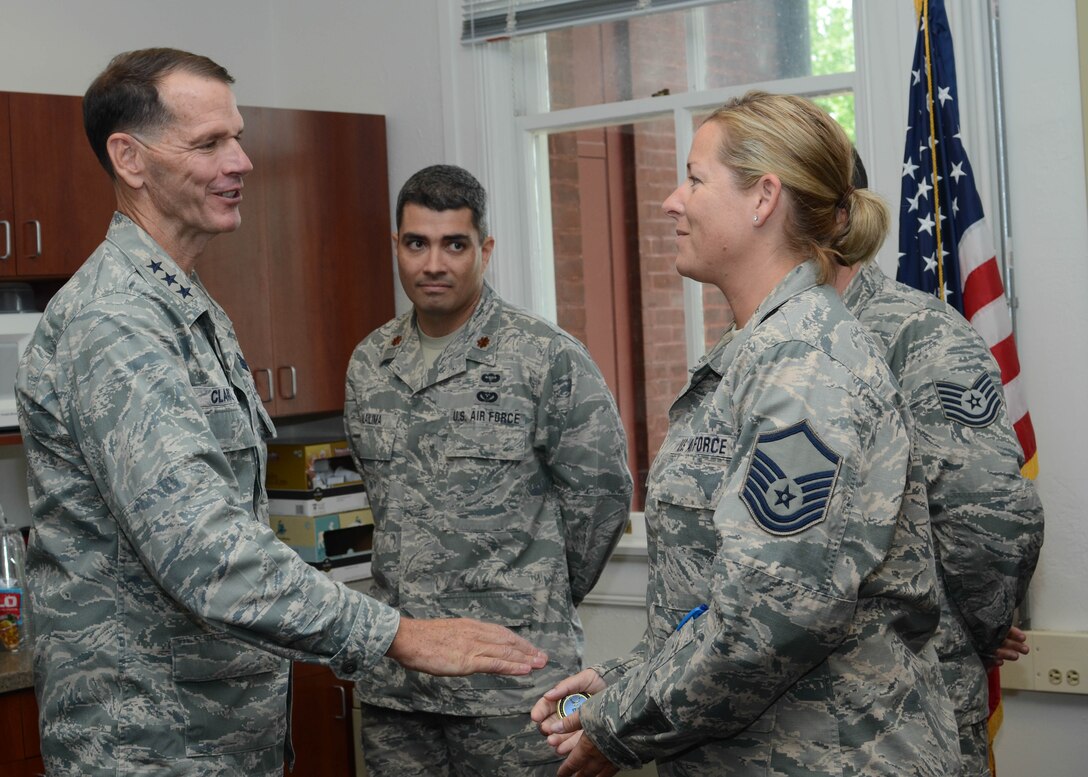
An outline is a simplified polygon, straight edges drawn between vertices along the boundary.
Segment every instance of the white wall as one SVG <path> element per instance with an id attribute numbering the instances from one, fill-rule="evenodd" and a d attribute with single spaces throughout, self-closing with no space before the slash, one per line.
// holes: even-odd
<path id="1" fill-rule="evenodd" d="M 1007 0 L 1001 3 L 1013 235 L 1017 273 L 1019 351 L 1039 447 L 1040 467 L 1038 485 L 1046 510 L 1046 535 L 1041 562 L 1030 591 L 1033 628 L 1088 632 L 1088 576 L 1084 560 L 1088 557 L 1088 480 L 1081 469 L 1083 444 L 1088 434 L 1088 410 L 1085 403 L 1088 368 L 1088 231 L 1086 212 L 1083 145 L 1075 3 L 1024 3 Z M 1011 692 L 1005 696 L 1005 721 L 996 746 L 1002 777 L 1039 774 L 1059 777 L 1085 774 L 1088 755 L 1088 697 L 1062 697 L 1053 694 Z"/>
<path id="2" fill-rule="evenodd" d="M 477 113 L 471 58 L 451 37 L 457 18 L 455 0 L 189 0 L 183 4 L 153 0 L 4 0 L 0 12 L 0 90 L 81 94 L 90 80 L 118 50 L 166 44 L 205 53 L 226 66 L 237 79 L 238 101 L 247 104 L 382 113 L 388 117 L 391 196 L 410 172 L 434 161 L 453 161 L 480 170 L 486 130 Z M 1088 581 L 1084 559 L 1088 557 L 1088 480 L 1079 469 L 1088 421 L 1088 232 L 1074 2 L 1004 0 L 1001 4 L 1014 246 L 1017 274 L 1019 346 L 1040 453 L 1039 487 L 1047 510 L 1047 536 L 1041 565 L 1030 590 L 1034 628 L 1088 631 Z M 1006 694 L 1006 722 L 997 742 L 1001 777 L 1080 777 L 1088 760 L 1088 698 L 1021 692 Z M 0 452 L 0 504 L 16 515 L 22 497 L 21 456 L 15 447 Z M 958 6 L 970 0 L 948 0 L 954 25 Z M 960 48 L 960 61 L 974 54 Z"/>

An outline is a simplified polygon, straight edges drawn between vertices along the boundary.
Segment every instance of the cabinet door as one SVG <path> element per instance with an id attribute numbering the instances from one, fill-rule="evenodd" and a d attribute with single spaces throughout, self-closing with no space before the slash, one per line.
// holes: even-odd
<path id="1" fill-rule="evenodd" d="M 15 219 L 11 185 L 12 170 L 11 163 L 11 149 L 9 111 L 9 95 L 0 91 L 0 278 L 14 275 L 16 268 L 14 240 Z"/>
<path id="2" fill-rule="evenodd" d="M 74 273 L 105 236 L 116 203 L 112 183 L 92 152 L 84 133 L 80 97 L 36 94 L 9 93 L 12 180 L 16 222 L 14 226 L 17 272 L 23 277 L 65 277 Z"/>
<path id="3" fill-rule="evenodd" d="M 0 731 L 5 732 L 5 741 L 4 746 L 0 748 L 0 764 L 7 764 L 20 761 L 29 755 L 26 751 L 23 739 L 23 701 L 22 697 L 25 691 L 17 691 L 0 695 Z M 0 767 L 1 774 L 9 767 Z"/>
<path id="4" fill-rule="evenodd" d="M 268 255 L 266 197 L 270 182 L 270 171 L 264 161 L 268 122 L 263 118 L 268 109 L 241 107 L 245 127 L 242 139 L 243 148 L 254 164 L 254 170 L 244 178 L 241 205 L 242 223 L 234 232 L 221 234 L 212 239 L 197 264 L 197 273 L 213 297 L 224 309 L 232 321 L 246 360 L 253 372 L 255 382 L 267 410 L 273 416 L 278 414 L 274 391 L 275 367 Z"/>
<path id="5" fill-rule="evenodd" d="M 23 690 L 18 693 L 21 710 L 23 746 L 25 757 L 29 759 L 40 756 L 40 740 L 38 714 L 38 708 L 33 688 Z"/>
<path id="6" fill-rule="evenodd" d="M 43 761 L 41 757 L 33 757 L 20 762 L 21 770 L 18 777 L 46 777 L 46 775 Z"/>
<path id="7" fill-rule="evenodd" d="M 269 156 L 265 161 L 272 169 L 273 184 L 268 191 L 269 250 L 279 412 L 284 416 L 343 410 L 345 372 L 353 349 L 366 334 L 393 316 L 393 298 L 388 186 L 384 116 L 304 111 L 272 111 Z"/>
<path id="8" fill-rule="evenodd" d="M 296 754 L 295 771 L 288 773 L 292 777 L 354 777 L 354 748 L 351 712 L 352 684 L 338 679 L 327 668 L 296 663 L 293 689 L 292 740 Z"/>
<path id="9" fill-rule="evenodd" d="M 392 263 L 384 118 L 379 116 L 279 109 L 242 107 L 245 129 L 242 142 L 254 165 L 243 190 L 242 227 L 234 233 L 214 238 L 198 265 L 200 275 L 232 320 L 262 396 L 276 396 L 266 407 L 273 416 L 293 416 L 342 411 L 347 363 L 357 342 L 393 316 Z M 275 384 L 268 390 L 269 374 Z"/>

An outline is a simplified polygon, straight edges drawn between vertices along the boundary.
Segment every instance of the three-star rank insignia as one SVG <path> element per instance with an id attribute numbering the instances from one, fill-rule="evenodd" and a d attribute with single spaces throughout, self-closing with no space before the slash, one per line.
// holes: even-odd
<path id="1" fill-rule="evenodd" d="M 794 425 L 759 435 L 745 478 L 742 500 L 758 525 L 771 534 L 784 536 L 798 533 L 825 519 L 842 458 L 823 443 L 805 420 Z"/>
<path id="2" fill-rule="evenodd" d="M 162 262 L 157 262 L 152 260 L 146 267 L 157 277 L 160 272 L 162 273 L 162 279 L 171 290 L 176 285 L 178 288 L 174 291 L 184 298 L 188 298 L 192 296 L 192 286 L 187 287 L 182 285 L 177 279 L 177 275 L 167 272 L 163 267 Z"/>
<path id="3" fill-rule="evenodd" d="M 981 428 L 988 426 L 996 419 L 1001 403 L 1001 395 L 988 373 L 983 372 L 970 387 L 961 386 L 953 382 L 933 381 L 945 417 L 951 421 L 970 427 Z"/>
<path id="4" fill-rule="evenodd" d="M 484 336 L 478 339 L 476 343 L 478 348 L 485 349 L 489 346 L 490 342 L 490 337 Z"/>

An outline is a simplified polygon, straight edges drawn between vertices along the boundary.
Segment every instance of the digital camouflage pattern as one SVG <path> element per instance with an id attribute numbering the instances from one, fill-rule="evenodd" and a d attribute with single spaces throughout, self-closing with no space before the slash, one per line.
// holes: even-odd
<path id="1" fill-rule="evenodd" d="M 846 305 L 877 340 L 910 406 L 915 422 L 915 451 L 922 461 L 942 588 L 942 614 L 937 643 L 945 681 L 957 712 L 965 777 L 989 774 L 985 722 L 988 713 L 986 666 L 1012 624 L 1014 610 L 1023 599 L 1037 562 L 1043 537 L 1043 510 L 1032 481 L 1021 475 L 1023 456 L 1003 402 L 999 369 L 982 339 L 963 317 L 940 299 L 887 278 L 875 263 L 869 263 L 852 279 L 843 296 Z"/>
<path id="2" fill-rule="evenodd" d="M 816 286 L 814 265 L 806 263 L 792 271 L 759 307 L 745 328 L 726 337 L 696 369 L 670 412 L 670 432 L 651 470 L 646 510 L 650 551 L 649 622 L 640 657 L 612 664 L 608 688 L 580 707 L 585 732 L 612 762 L 627 769 L 656 757 L 660 775 L 759 776 L 946 775 L 955 773 L 955 727 L 931 639 L 939 614 L 935 568 L 920 472 L 911 462 L 909 416 L 878 351 L 829 286 Z M 676 630 L 685 612 L 703 602 L 710 610 Z M 829 464 L 833 471 L 830 488 L 806 488 L 810 482 L 824 481 Z"/>
<path id="3" fill-rule="evenodd" d="M 527 677 L 437 678 L 406 670 L 385 660 L 355 686 L 363 702 L 384 707 L 460 715 L 525 715 L 542 692 L 580 668 L 583 634 L 575 607 L 594 586 L 627 522 L 632 486 L 626 463 L 626 440 L 612 395 L 583 346 L 556 327 L 505 303 L 486 284 L 472 318 L 427 371 L 412 313 L 405 314 L 372 333 L 357 347 L 348 369 L 345 418 L 350 445 L 365 482 L 375 516 L 373 570 L 376 597 L 411 617 L 466 616 L 507 626 L 549 654 L 549 665 Z"/>
<path id="4" fill-rule="evenodd" d="M 421 712 L 408 712 L 362 704 L 360 713 L 363 751 L 369 776 L 377 777 L 555 777 L 562 760 L 548 744 L 528 715 L 482 716 L 460 716 Z"/>
<path id="5" fill-rule="evenodd" d="M 267 528 L 264 438 L 273 433 L 228 319 L 195 277 L 187 277 L 149 236 L 124 215 L 115 214 L 105 241 L 51 301 L 18 370 L 17 392 L 34 518 L 28 553 L 29 585 L 36 622 L 35 681 L 40 709 L 43 760 L 49 775 L 215 775 L 243 777 L 282 775 L 290 659 L 323 662 L 343 677 L 354 676 L 385 654 L 400 621 L 397 612 L 329 580 L 302 561 Z"/>

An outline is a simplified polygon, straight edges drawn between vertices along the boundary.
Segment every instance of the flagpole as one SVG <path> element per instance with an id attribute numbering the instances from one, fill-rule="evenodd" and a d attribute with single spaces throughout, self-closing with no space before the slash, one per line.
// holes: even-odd
<path id="1" fill-rule="evenodd" d="M 992 81 L 995 127 L 995 139 L 997 154 L 997 167 L 1000 232 L 999 236 L 1000 258 L 1006 295 L 1014 336 L 1016 331 L 1016 318 L 1018 303 L 1014 288 L 1013 247 L 1009 201 L 1008 166 L 1006 142 L 1006 128 L 1004 112 L 999 0 L 988 0 L 988 7 L 991 62 L 993 76 Z"/>
<path id="2" fill-rule="evenodd" d="M 989 0 L 987 4 L 989 12 L 990 44 L 993 77 L 992 81 L 995 122 L 995 140 L 997 151 L 997 166 L 1000 232 L 999 237 L 1002 272 L 1012 329 L 1015 337 L 1018 303 L 1014 287 L 1013 253 L 1009 199 L 1008 168 L 1006 141 L 1006 129 L 1004 113 L 999 0 Z M 1018 626 L 1026 630 L 1031 629 L 1031 612 L 1029 597 L 1025 596 L 1017 610 Z"/>

